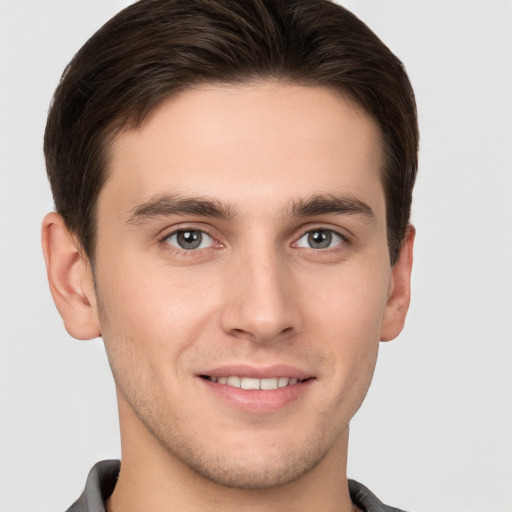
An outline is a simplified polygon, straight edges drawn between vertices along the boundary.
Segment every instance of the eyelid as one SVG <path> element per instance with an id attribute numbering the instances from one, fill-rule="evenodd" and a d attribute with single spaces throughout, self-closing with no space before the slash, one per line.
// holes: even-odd
<path id="1" fill-rule="evenodd" d="M 192 221 L 194 222 L 186 222 L 175 224 L 166 227 L 160 230 L 159 231 L 156 236 L 161 240 L 164 240 L 174 234 L 181 231 L 199 231 L 205 233 L 214 239 L 218 239 L 218 235 L 212 233 L 213 229 L 210 225 L 204 223 L 198 222 Z"/>
<path id="2" fill-rule="evenodd" d="M 161 231 L 161 233 L 158 237 L 159 243 L 175 251 L 189 254 L 211 248 L 223 247 L 222 243 L 218 241 L 218 236 L 214 235 L 208 227 L 203 225 L 198 226 L 187 223 L 180 225 L 176 225 Z M 200 232 L 204 235 L 208 236 L 214 243 L 207 247 L 200 249 L 184 249 L 170 244 L 166 241 L 171 237 L 180 233 L 178 232 L 195 231 Z"/>
<path id="3" fill-rule="evenodd" d="M 317 252 L 320 251 L 325 251 L 334 250 L 350 242 L 348 236 L 344 234 L 337 229 L 331 227 L 321 226 L 312 226 L 314 227 L 309 227 L 301 232 L 300 236 L 296 237 L 294 241 L 291 245 L 294 247 L 300 247 L 305 249 L 309 249 Z M 321 249 L 316 249 L 309 247 L 299 246 L 298 244 L 300 240 L 311 233 L 316 231 L 320 231 L 329 232 L 340 238 L 342 241 L 334 246 Z"/>
<path id="4" fill-rule="evenodd" d="M 191 251 L 195 251 L 208 248 L 214 244 L 215 244 L 215 240 L 208 234 L 202 231 L 198 230 L 179 230 L 170 234 L 165 240 L 166 243 L 175 247 L 179 250 Z M 200 245 L 197 247 L 186 249 L 184 247 L 180 247 L 176 239 L 176 244 L 171 242 L 172 239 L 177 238 L 180 233 L 194 232 L 193 231 L 197 232 L 201 234 L 201 238 Z"/>
<path id="5" fill-rule="evenodd" d="M 207 225 L 202 224 L 198 225 L 191 223 L 183 223 L 185 224 L 176 225 L 166 228 L 160 232 L 164 234 L 157 235 L 160 244 L 170 247 L 177 251 L 181 251 L 188 254 L 214 247 L 215 248 L 220 248 L 225 246 L 220 240 L 218 235 L 212 233 L 212 229 Z M 209 247 L 201 249 L 183 249 L 177 246 L 170 245 L 167 241 L 170 237 L 179 233 L 187 230 L 200 232 L 211 238 L 214 243 Z M 302 228 L 299 235 L 295 237 L 291 245 L 292 247 L 296 247 L 299 240 L 310 233 L 316 231 L 323 231 L 330 232 L 342 239 L 341 242 L 333 247 L 329 247 L 324 249 L 318 249 L 308 248 L 317 252 L 324 251 L 333 250 L 350 242 L 350 236 L 344 233 L 340 228 L 322 225 L 310 225 Z"/>

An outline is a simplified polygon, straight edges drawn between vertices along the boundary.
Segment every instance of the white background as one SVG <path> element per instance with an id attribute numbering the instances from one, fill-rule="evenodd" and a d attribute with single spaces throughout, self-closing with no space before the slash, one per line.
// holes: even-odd
<path id="1" fill-rule="evenodd" d="M 369 486 L 385 502 L 413 511 L 435 512 L 512 511 L 512 219 L 510 199 L 512 195 L 512 0 L 353 0 L 344 4 L 365 20 L 405 63 L 417 94 L 422 137 L 419 178 L 416 190 L 413 220 L 418 230 L 413 288 L 413 300 L 407 326 L 397 341 L 383 345 L 372 389 L 352 425 L 349 474 Z M 53 207 L 42 156 L 43 129 L 50 98 L 65 65 L 92 32 L 129 1 L 121 0 L 0 0 L 0 475 L 0 512 L 65 510 L 81 492 L 87 472 L 96 460 L 120 456 L 114 388 L 101 342 L 76 342 L 65 333 L 48 291 L 39 239 L 41 216 Z"/>

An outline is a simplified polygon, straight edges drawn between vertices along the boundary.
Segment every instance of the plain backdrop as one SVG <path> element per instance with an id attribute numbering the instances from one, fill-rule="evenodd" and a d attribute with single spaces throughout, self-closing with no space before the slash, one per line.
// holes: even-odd
<path id="1" fill-rule="evenodd" d="M 422 140 L 413 218 L 417 231 L 412 305 L 406 328 L 396 341 L 382 345 L 372 390 L 352 424 L 349 475 L 370 487 L 384 501 L 411 511 L 437 512 L 512 511 L 512 211 L 512 0 L 352 0 L 344 3 L 366 22 L 406 64 L 417 95 Z M 121 0 L 0 0 L 0 393 L 0 512 L 65 510 L 81 492 L 89 469 L 97 460 L 120 456 L 114 387 L 101 341 L 79 342 L 67 336 L 48 292 L 39 238 L 40 225 L 43 214 L 53 208 L 43 162 L 42 139 L 48 105 L 63 68 L 77 50 L 99 26 L 129 2 Z"/>

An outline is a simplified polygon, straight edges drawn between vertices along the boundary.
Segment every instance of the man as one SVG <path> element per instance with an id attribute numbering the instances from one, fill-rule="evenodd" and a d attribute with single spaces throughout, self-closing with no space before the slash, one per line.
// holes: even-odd
<path id="1" fill-rule="evenodd" d="M 394 339 L 402 329 L 409 303 L 414 231 L 408 220 L 417 164 L 418 133 L 413 92 L 401 63 L 359 19 L 328 0 L 142 0 L 119 13 L 89 40 L 68 66 L 54 97 L 45 135 L 45 154 L 56 210 L 45 217 L 42 234 L 51 292 L 69 333 L 77 339 L 103 338 L 117 388 L 123 462 L 105 461 L 93 467 L 84 492 L 70 511 L 259 510 L 390 511 L 367 488 L 347 478 L 348 425 L 367 392 L 375 365 L 379 342 Z"/>

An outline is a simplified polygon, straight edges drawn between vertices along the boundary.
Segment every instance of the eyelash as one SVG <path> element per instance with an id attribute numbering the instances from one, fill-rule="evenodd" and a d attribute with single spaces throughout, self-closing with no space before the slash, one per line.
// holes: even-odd
<path id="1" fill-rule="evenodd" d="M 201 252 L 207 249 L 214 249 L 224 247 L 221 243 L 217 242 L 216 238 L 205 229 L 189 226 L 182 226 L 167 233 L 159 239 L 160 244 L 164 246 L 166 250 L 170 251 L 170 252 L 188 257 L 192 257 L 199 256 Z M 213 240 L 214 244 L 213 246 L 209 247 L 193 249 L 184 249 L 174 245 L 172 245 L 167 241 L 172 237 L 184 232 L 197 232 L 206 235 Z"/>
<path id="2" fill-rule="evenodd" d="M 299 237 L 296 240 L 292 245 L 296 247 L 302 247 L 297 244 L 305 237 L 314 234 L 323 233 L 327 233 L 331 238 L 328 243 L 332 242 L 332 236 L 339 238 L 339 242 L 332 247 L 319 248 L 307 247 L 303 247 L 302 248 L 310 250 L 316 253 L 323 252 L 329 252 L 341 249 L 341 247 L 348 243 L 348 238 L 341 233 L 333 229 L 322 227 L 316 227 L 318 228 L 309 229 L 306 231 Z"/>
<path id="3" fill-rule="evenodd" d="M 218 242 L 214 236 L 205 229 L 189 226 L 180 227 L 169 232 L 160 238 L 160 244 L 164 246 L 170 252 L 188 257 L 195 257 L 200 256 L 201 252 L 207 249 L 223 248 L 223 244 Z M 172 237 L 187 231 L 192 232 L 198 232 L 207 235 L 216 244 L 209 247 L 186 249 L 180 248 L 176 245 L 172 245 L 167 241 Z M 297 247 L 300 240 L 306 236 L 316 232 L 329 233 L 339 238 L 341 241 L 332 247 L 316 249 L 311 247 L 301 247 L 317 254 L 323 254 L 341 250 L 344 246 L 350 242 L 347 236 L 334 229 L 323 227 L 314 227 L 302 232 L 294 241 L 290 246 Z"/>

